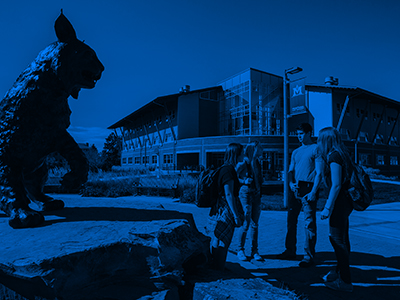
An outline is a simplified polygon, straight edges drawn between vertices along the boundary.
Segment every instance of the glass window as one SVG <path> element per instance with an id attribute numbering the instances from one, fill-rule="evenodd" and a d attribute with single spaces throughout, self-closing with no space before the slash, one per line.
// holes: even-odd
<path id="1" fill-rule="evenodd" d="M 389 145 L 398 145 L 398 142 L 397 137 L 394 137 L 392 136 L 389 141 Z"/>
<path id="2" fill-rule="evenodd" d="M 360 153 L 359 156 L 359 164 L 363 165 L 364 166 L 370 166 L 371 164 L 371 154 L 364 153 Z"/>
<path id="3" fill-rule="evenodd" d="M 390 165 L 396 165 L 397 167 L 398 163 L 398 157 L 396 156 L 390 156 Z"/>
<path id="4" fill-rule="evenodd" d="M 132 164 L 133 161 L 133 157 L 128 157 L 128 164 Z"/>
<path id="5" fill-rule="evenodd" d="M 127 160 L 126 156 L 125 158 L 124 156 L 122 159 L 122 164 L 126 164 Z"/>
<path id="6" fill-rule="evenodd" d="M 164 164 L 172 164 L 173 162 L 173 154 L 168 154 L 164 155 Z"/>
<path id="7" fill-rule="evenodd" d="M 152 158 L 152 164 L 157 164 L 157 155 L 153 155 Z"/>
<path id="8" fill-rule="evenodd" d="M 140 157 L 135 157 L 135 164 L 140 164 Z"/>
<path id="9" fill-rule="evenodd" d="M 385 165 L 385 155 L 378 155 L 380 154 L 376 155 L 376 164 L 379 165 Z"/>

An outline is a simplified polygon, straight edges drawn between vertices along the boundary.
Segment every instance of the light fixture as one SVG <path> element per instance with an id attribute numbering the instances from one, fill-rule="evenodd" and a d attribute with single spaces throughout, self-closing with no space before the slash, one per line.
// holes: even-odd
<path id="1" fill-rule="evenodd" d="M 285 69 L 285 74 L 295 74 L 301 72 L 303 69 L 299 67 L 293 67 L 291 68 L 290 68 L 286 70 Z"/>

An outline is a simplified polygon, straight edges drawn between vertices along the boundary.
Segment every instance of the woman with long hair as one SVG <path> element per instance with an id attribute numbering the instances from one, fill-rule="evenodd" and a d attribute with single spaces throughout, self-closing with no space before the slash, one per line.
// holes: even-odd
<path id="1" fill-rule="evenodd" d="M 220 196 L 215 207 L 216 213 L 216 224 L 212 241 L 211 248 L 212 261 L 213 267 L 219 270 L 224 270 L 228 249 L 231 243 L 235 227 L 240 227 L 243 222 L 243 212 L 238 198 L 239 184 L 235 167 L 239 161 L 243 160 L 243 145 L 236 143 L 230 143 L 225 151 L 224 164 L 219 171 L 218 178 L 218 188 Z"/>
<path id="2" fill-rule="evenodd" d="M 258 252 L 258 227 L 261 210 L 261 193 L 262 181 L 261 165 L 258 159 L 263 155 L 263 150 L 259 141 L 254 141 L 247 145 L 244 151 L 244 160 L 236 165 L 236 169 L 240 185 L 239 196 L 244 212 L 244 222 L 240 230 L 239 250 L 237 255 L 239 259 L 243 261 L 247 260 L 244 249 L 247 233 L 250 226 L 251 250 L 251 258 L 261 262 L 262 258 Z"/>
<path id="3" fill-rule="evenodd" d="M 341 291 L 351 292 L 353 289 L 351 279 L 349 257 L 350 252 L 349 229 L 349 216 L 353 209 L 350 197 L 347 190 L 353 165 L 347 149 L 341 139 L 340 135 L 336 129 L 332 127 L 327 127 L 319 130 L 318 141 L 318 149 L 327 166 L 325 171 L 324 178 L 326 185 L 329 189 L 329 195 L 321 215 L 322 220 L 329 218 L 329 238 L 334 250 L 337 261 L 336 269 L 331 271 L 322 278 L 325 282 L 325 285 L 329 288 Z"/>

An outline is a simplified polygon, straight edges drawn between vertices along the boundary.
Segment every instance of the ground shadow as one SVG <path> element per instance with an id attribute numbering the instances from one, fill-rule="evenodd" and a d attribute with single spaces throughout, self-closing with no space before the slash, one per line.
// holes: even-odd
<path id="1" fill-rule="evenodd" d="M 328 289 L 323 284 L 321 277 L 336 266 L 336 259 L 333 252 L 319 252 L 315 266 L 308 268 L 293 267 L 285 268 L 259 268 L 248 271 L 254 274 L 259 273 L 267 273 L 269 276 L 259 276 L 265 280 L 274 279 L 286 286 L 291 290 L 309 300 L 352 299 L 398 299 L 400 290 L 400 257 L 385 257 L 368 253 L 352 252 L 350 257 L 352 278 L 355 290 L 351 293 L 340 292 Z M 264 259 L 274 259 L 274 255 L 263 256 Z"/>
<path id="2" fill-rule="evenodd" d="M 373 206 L 369 206 L 372 208 L 368 208 L 367 212 L 368 211 L 389 211 L 391 212 L 396 211 L 400 211 L 400 209 L 394 209 L 392 208 L 388 209 L 380 208 L 382 209 L 371 207 Z M 393 201 L 396 202 L 398 201 Z"/>
<path id="3" fill-rule="evenodd" d="M 50 212 L 44 212 L 43 216 L 56 216 L 61 218 L 46 220 L 42 226 L 48 226 L 56 223 L 67 222 L 92 221 L 151 221 L 160 220 L 183 219 L 188 220 L 191 225 L 195 226 L 195 223 L 192 214 L 170 210 L 160 209 L 140 209 L 121 207 L 67 207 L 61 210 Z"/>

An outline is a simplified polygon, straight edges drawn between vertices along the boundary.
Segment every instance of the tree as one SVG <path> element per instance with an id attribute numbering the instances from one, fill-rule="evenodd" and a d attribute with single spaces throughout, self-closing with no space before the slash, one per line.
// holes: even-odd
<path id="1" fill-rule="evenodd" d="M 87 143 L 87 147 L 83 147 L 81 148 L 88 161 L 89 166 L 89 170 L 93 172 L 97 172 L 102 165 L 102 160 L 100 155 L 95 145 L 93 143 L 93 145 L 89 147 Z M 69 166 L 67 161 L 57 152 L 54 152 L 46 157 L 46 162 L 48 169 L 62 169 L 69 170 Z"/>
<path id="2" fill-rule="evenodd" d="M 102 169 L 106 171 L 112 170 L 111 169 L 111 167 L 115 165 L 120 166 L 121 164 L 122 141 L 122 138 L 117 135 L 113 132 L 106 138 L 106 142 L 104 144 L 103 150 L 101 154 L 102 164 Z"/>
<path id="3" fill-rule="evenodd" d="M 95 145 L 93 144 L 92 146 L 88 148 L 83 150 L 84 153 L 88 161 L 90 171 L 95 172 L 97 172 L 100 167 L 101 167 L 102 161 L 99 153 Z"/>
<path id="4" fill-rule="evenodd" d="M 57 152 L 54 152 L 47 156 L 45 161 L 48 169 L 63 169 L 68 170 L 69 168 L 68 162 Z"/>

